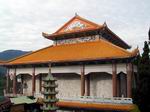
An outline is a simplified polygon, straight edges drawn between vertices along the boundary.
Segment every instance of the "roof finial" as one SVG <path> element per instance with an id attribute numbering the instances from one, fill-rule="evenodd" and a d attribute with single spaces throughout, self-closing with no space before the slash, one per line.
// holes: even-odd
<path id="1" fill-rule="evenodd" d="M 75 16 L 78 16 L 77 12 L 76 11 Z"/>
<path id="2" fill-rule="evenodd" d="M 103 25 L 105 27 L 107 27 L 106 20 Z"/>
<path id="3" fill-rule="evenodd" d="M 149 26 L 148 36 L 149 38 L 148 39 L 150 45 L 150 28 Z"/>

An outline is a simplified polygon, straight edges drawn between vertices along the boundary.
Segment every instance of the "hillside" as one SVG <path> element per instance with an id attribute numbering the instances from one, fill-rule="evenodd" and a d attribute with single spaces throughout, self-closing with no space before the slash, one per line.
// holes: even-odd
<path id="1" fill-rule="evenodd" d="M 25 54 L 30 52 L 32 51 L 28 51 L 14 50 L 5 50 L 7 51 L 0 52 L 0 60 L 4 61 L 8 61 L 9 60 L 17 57 Z M 5 78 L 6 70 L 6 69 L 2 67 L 0 67 L 0 95 L 3 95 L 3 91 L 4 87 L 3 85 L 5 85 L 5 82 L 6 78 L 5 80 L 6 76 Z"/>
<path id="2" fill-rule="evenodd" d="M 5 60 L 6 61 L 17 57 L 25 54 L 31 52 L 29 51 L 14 50 L 5 50 L 7 51 L 0 52 L 0 60 Z"/>
<path id="3" fill-rule="evenodd" d="M 4 61 L 8 61 L 9 60 L 17 57 L 25 54 L 30 52 L 32 51 L 28 51 L 14 50 L 5 50 L 7 51 L 0 52 L 0 60 Z M 0 75 L 4 75 L 6 71 L 3 67 L 0 67 Z"/>

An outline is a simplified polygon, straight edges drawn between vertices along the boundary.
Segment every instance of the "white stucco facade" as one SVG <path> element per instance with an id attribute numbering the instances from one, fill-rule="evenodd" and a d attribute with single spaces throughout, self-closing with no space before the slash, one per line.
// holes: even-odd
<path id="1" fill-rule="evenodd" d="M 85 75 L 92 72 L 106 72 L 110 74 L 112 74 L 112 64 L 103 64 L 99 65 L 85 65 Z M 75 73 L 80 75 L 81 71 L 81 66 L 79 65 L 77 66 L 66 66 L 52 67 L 51 70 L 52 73 Z M 33 69 L 33 67 L 30 67 L 26 68 L 16 68 L 16 74 L 16 75 L 23 74 L 28 74 L 32 75 L 34 67 Z M 35 75 L 37 75 L 41 73 L 48 73 L 48 67 L 35 67 Z M 126 73 L 126 64 L 119 63 L 121 64 L 117 64 L 117 73 L 123 72 Z M 9 70 L 9 74 L 14 74 L 15 70 L 14 68 L 12 68 Z M 137 70 L 135 69 L 137 69 L 135 65 L 134 69 L 135 73 Z"/>
<path id="2" fill-rule="evenodd" d="M 65 66 L 51 67 L 51 71 L 57 79 L 58 88 L 57 89 L 59 92 L 57 96 L 60 97 L 73 97 L 80 96 L 81 94 L 81 80 L 80 78 L 82 66 L 78 65 L 76 66 Z M 112 64 L 100 64 L 98 65 L 85 65 L 85 75 L 90 74 L 90 94 L 91 96 L 102 97 L 111 97 L 113 96 L 112 87 Z M 16 68 L 16 70 L 13 68 L 12 67 L 9 71 L 9 74 L 13 74 L 16 72 L 16 76 L 20 75 L 18 74 L 23 74 L 23 84 L 25 83 L 27 84 L 27 88 L 24 88 L 23 91 L 24 94 L 31 94 L 32 92 L 32 77 L 34 68 L 30 67 L 26 68 Z M 41 77 L 41 83 L 43 83 L 42 79 L 44 79 L 45 75 L 43 74 L 47 74 L 49 70 L 48 67 L 35 67 L 35 72 L 34 70 L 35 76 L 35 93 L 41 93 L 42 90 L 42 88 L 40 92 L 40 75 Z M 125 73 L 126 75 L 126 64 L 125 64 L 119 63 L 121 64 L 117 64 L 117 74 L 121 72 Z M 136 71 L 136 69 L 134 66 L 134 71 Z"/>
<path id="3" fill-rule="evenodd" d="M 90 77 L 91 77 L 90 90 L 91 96 L 102 97 L 104 97 L 109 98 L 113 96 L 112 91 L 112 78 L 111 74 L 103 73 L 98 73 L 94 74 L 91 74 Z"/>

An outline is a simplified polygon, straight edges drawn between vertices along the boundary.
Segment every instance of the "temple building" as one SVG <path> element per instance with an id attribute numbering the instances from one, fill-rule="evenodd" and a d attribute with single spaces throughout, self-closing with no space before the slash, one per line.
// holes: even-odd
<path id="1" fill-rule="evenodd" d="M 70 98 L 83 96 L 87 96 L 103 98 L 110 98 L 117 97 L 132 98 L 132 88 L 135 88 L 137 77 L 137 69 L 133 62 L 138 54 L 138 49 L 128 51 L 131 47 L 118 36 L 108 28 L 107 24 L 105 23 L 101 25 L 94 23 L 79 16 L 75 14 L 75 16 L 54 33 L 53 34 L 43 33 L 41 34 L 47 39 L 53 41 L 53 45 L 47 47 L 25 55 L 16 58 L 9 61 L 3 65 L 7 68 L 7 73 L 6 94 L 14 96 L 21 95 L 33 95 L 36 97 L 42 97 L 43 85 L 43 80 L 47 75 L 50 68 L 52 74 L 57 80 L 58 88 L 58 92 L 57 96 L 59 99 L 64 98 Z M 49 68 L 49 64 L 52 66 Z"/>

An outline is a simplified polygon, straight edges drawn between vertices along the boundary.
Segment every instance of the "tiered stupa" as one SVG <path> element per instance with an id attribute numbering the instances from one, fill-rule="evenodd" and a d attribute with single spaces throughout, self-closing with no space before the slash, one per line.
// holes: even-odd
<path id="1" fill-rule="evenodd" d="M 45 79 L 43 80 L 44 82 L 44 86 L 43 84 L 44 89 L 44 93 L 43 91 L 44 97 L 43 112 L 54 112 L 59 108 L 55 105 L 58 100 L 56 97 L 57 92 L 58 93 L 55 89 L 55 88 L 59 86 L 55 83 L 56 79 L 52 76 L 50 69 L 49 68 L 49 73 Z"/>

